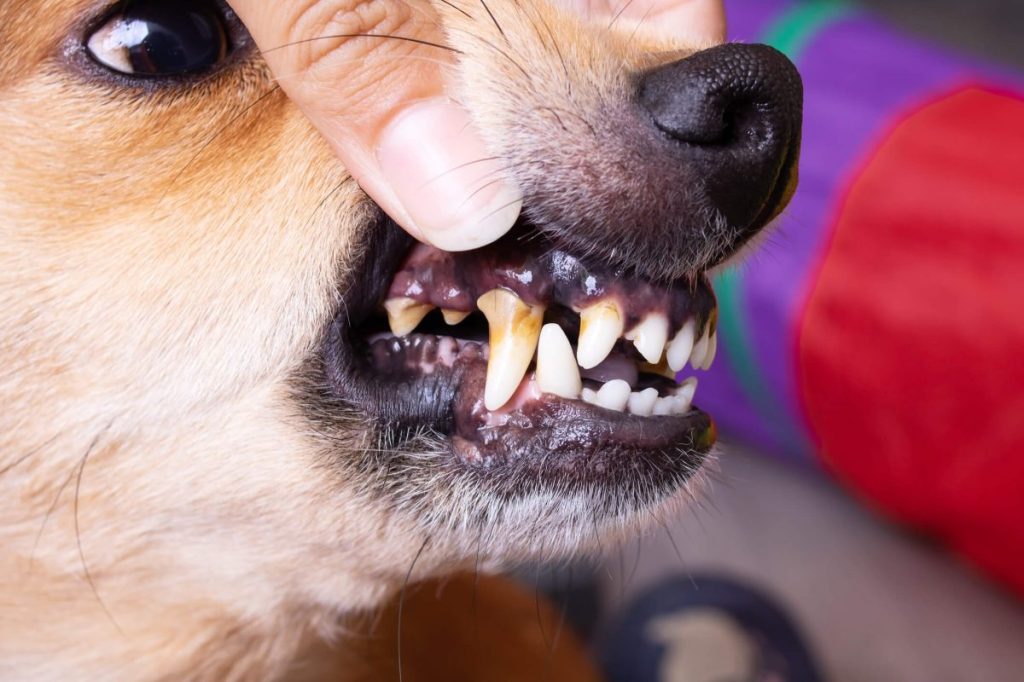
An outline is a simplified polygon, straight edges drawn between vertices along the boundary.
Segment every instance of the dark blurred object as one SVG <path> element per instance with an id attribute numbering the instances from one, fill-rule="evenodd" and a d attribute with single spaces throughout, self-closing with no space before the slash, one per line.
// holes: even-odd
<path id="1" fill-rule="evenodd" d="M 920 36 L 945 43 L 968 52 L 1024 68 L 1024 2 L 1018 0 L 893 0 L 861 0 L 861 4 L 877 12 L 899 27 Z"/>
<path id="2" fill-rule="evenodd" d="M 765 592 L 737 580 L 717 575 L 689 575 L 669 579 L 648 590 L 627 606 L 604 634 L 599 653 L 608 682 L 820 682 L 822 678 L 810 649 L 795 623 L 782 606 Z"/>

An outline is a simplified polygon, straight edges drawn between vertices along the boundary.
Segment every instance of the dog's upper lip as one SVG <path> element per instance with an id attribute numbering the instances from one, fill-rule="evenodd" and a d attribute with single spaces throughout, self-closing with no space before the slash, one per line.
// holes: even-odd
<path id="1" fill-rule="evenodd" d="M 537 281 L 538 272 L 504 280 L 500 289 L 517 293 L 522 301 L 552 300 L 569 279 L 558 279 L 564 275 L 578 283 L 588 280 L 585 272 L 574 271 L 569 258 L 549 244 L 539 246 L 531 238 L 519 242 L 520 250 L 510 250 L 507 242 L 487 252 L 444 258 L 447 266 L 455 264 L 463 270 L 460 282 L 469 292 L 435 287 L 427 291 L 408 268 L 402 268 L 403 252 L 410 244 L 387 219 L 381 219 L 367 243 L 371 245 L 348 285 L 343 306 L 326 336 L 322 358 L 329 397 L 370 416 L 379 426 L 393 433 L 417 434 L 426 431 L 448 435 L 454 452 L 464 461 L 494 463 L 511 459 L 544 460 L 556 448 L 560 459 L 570 458 L 596 466 L 601 457 L 648 455 L 651 464 L 673 460 L 677 465 L 673 475 L 693 468 L 695 452 L 706 451 L 713 439 L 713 425 L 705 414 L 687 404 L 673 417 L 670 407 L 652 417 L 636 416 L 579 400 L 569 400 L 544 393 L 541 399 L 530 399 L 500 414 L 487 409 L 483 402 L 487 345 L 466 341 L 459 344 L 430 335 L 412 335 L 403 339 L 391 337 L 380 326 L 377 333 L 367 332 L 368 321 L 380 318 L 382 300 L 396 293 L 412 294 L 425 301 L 432 295 L 443 296 L 454 310 L 471 303 L 479 291 L 473 287 L 489 288 L 495 283 L 488 278 L 511 276 L 499 267 L 464 267 L 471 260 L 494 258 L 494 253 L 544 253 L 547 280 Z M 688 320 L 713 330 L 714 299 L 703 277 L 681 285 L 674 295 L 677 307 L 668 312 L 674 328 Z M 671 398 L 672 383 L 650 377 L 637 390 L 652 387 Z M 370 345 L 390 345 L 395 351 L 389 355 L 385 347 L 375 362 Z M 434 284 L 438 284 L 451 269 L 433 268 Z M 628 315 L 627 329 L 639 322 L 639 308 Z M 620 281 L 630 280 L 628 272 L 605 272 Z M 439 346 L 447 348 L 444 362 L 437 355 Z M 604 453 L 599 457 L 582 457 L 596 449 Z M 600 387 L 584 373 L 585 384 Z M 653 284 L 650 291 L 665 291 Z M 598 287 L 590 292 L 599 299 Z"/>

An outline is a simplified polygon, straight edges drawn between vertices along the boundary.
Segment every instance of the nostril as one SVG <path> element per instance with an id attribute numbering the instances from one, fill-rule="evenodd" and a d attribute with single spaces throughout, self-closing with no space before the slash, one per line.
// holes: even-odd
<path id="1" fill-rule="evenodd" d="M 766 45 L 726 44 L 696 53 L 684 59 L 659 67 L 643 76 L 639 93 L 641 105 L 649 112 L 658 128 L 676 140 L 696 144 L 714 144 L 742 136 L 743 128 L 750 126 L 761 127 L 767 124 L 787 124 L 794 113 L 799 114 L 802 97 L 800 78 L 791 62 L 781 53 Z"/>
<path id="2" fill-rule="evenodd" d="M 638 92 L 639 105 L 649 116 L 665 142 L 676 143 L 677 153 L 698 175 L 712 202 L 734 226 L 747 227 L 761 214 L 792 151 L 799 142 L 803 95 L 800 77 L 790 60 L 774 48 L 755 44 L 725 44 L 699 52 L 681 60 L 658 67 L 642 75 Z"/>

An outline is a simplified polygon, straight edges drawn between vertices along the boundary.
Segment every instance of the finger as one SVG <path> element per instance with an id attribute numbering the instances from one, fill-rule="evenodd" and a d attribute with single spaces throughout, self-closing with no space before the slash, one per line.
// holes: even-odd
<path id="1" fill-rule="evenodd" d="M 465 250 L 489 243 L 506 232 L 518 216 L 522 197 L 508 178 L 502 161 L 489 153 L 465 109 L 446 97 L 444 71 L 454 55 L 445 42 L 430 3 L 422 0 L 292 0 L 283 3 L 262 0 L 230 0 L 260 48 L 284 91 L 293 99 L 325 137 L 360 185 L 386 212 L 417 238 L 448 250 Z"/>
<path id="2" fill-rule="evenodd" d="M 645 31 L 680 41 L 688 45 L 699 47 L 711 46 L 726 41 L 726 20 L 723 0 L 622 0 L 628 5 L 623 5 L 620 21 L 637 24 Z"/>

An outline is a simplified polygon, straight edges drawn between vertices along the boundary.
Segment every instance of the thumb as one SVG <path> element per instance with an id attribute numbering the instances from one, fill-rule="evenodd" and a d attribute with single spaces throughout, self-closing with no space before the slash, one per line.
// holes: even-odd
<path id="1" fill-rule="evenodd" d="M 521 193 L 506 176 L 504 161 L 490 154 L 465 109 L 447 97 L 443 73 L 454 54 L 445 44 L 434 10 L 426 0 L 293 0 L 285 3 L 260 0 L 229 0 L 257 43 L 280 85 L 329 142 L 345 166 L 375 202 L 413 236 L 445 250 L 467 250 L 492 242 L 508 231 L 520 213 Z"/>

